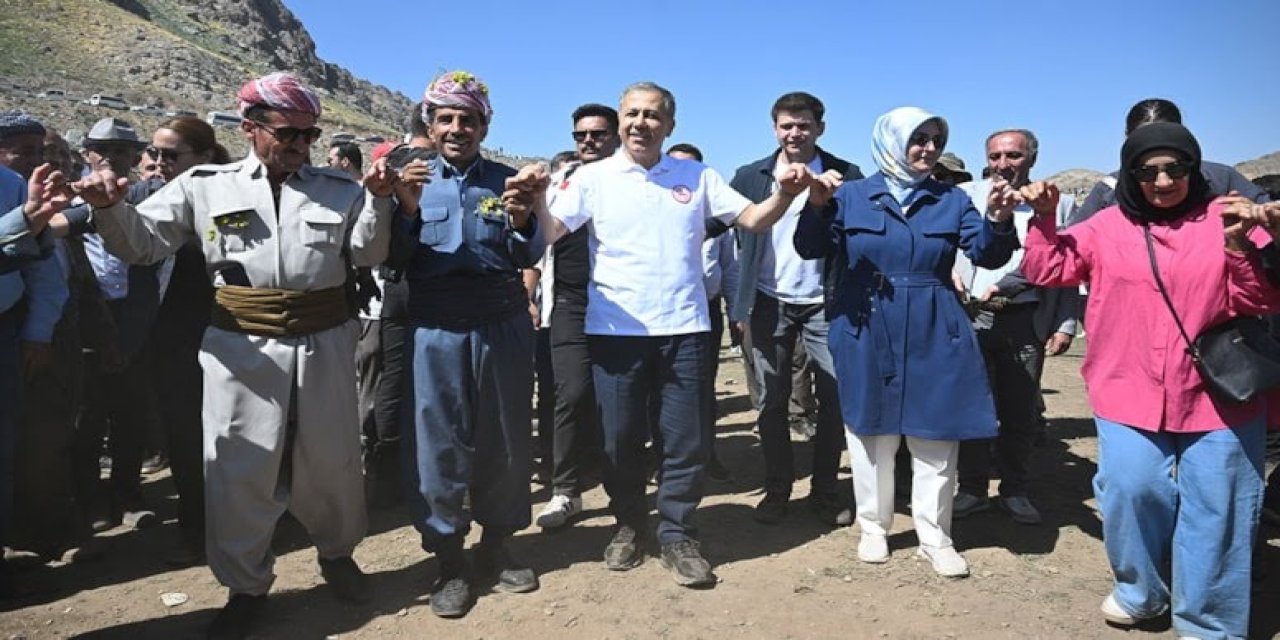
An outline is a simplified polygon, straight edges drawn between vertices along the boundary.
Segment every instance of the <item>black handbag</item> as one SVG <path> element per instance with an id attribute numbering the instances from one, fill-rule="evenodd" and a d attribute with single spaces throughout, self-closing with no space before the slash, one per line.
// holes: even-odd
<path id="1" fill-rule="evenodd" d="M 1238 316 L 1204 330 L 1192 341 L 1187 334 L 1167 292 L 1157 267 L 1153 241 L 1148 224 L 1143 226 L 1144 233 L 1152 270 L 1157 286 L 1187 346 L 1188 353 L 1209 390 L 1217 399 L 1233 403 L 1246 403 L 1264 392 L 1280 387 L 1280 345 L 1271 334 L 1266 322 L 1261 318 L 1250 316 Z"/>

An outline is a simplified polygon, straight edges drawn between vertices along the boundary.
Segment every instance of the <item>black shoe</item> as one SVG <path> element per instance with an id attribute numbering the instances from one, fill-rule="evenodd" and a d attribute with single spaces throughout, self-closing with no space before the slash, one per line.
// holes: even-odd
<path id="1" fill-rule="evenodd" d="M 473 603 L 472 591 L 468 576 L 469 568 L 462 550 L 462 537 L 452 536 L 443 540 L 434 549 L 440 564 L 440 574 L 430 593 L 429 601 L 431 610 L 434 615 L 445 618 L 455 618 L 464 616 L 469 610 Z"/>
<path id="2" fill-rule="evenodd" d="M 140 472 L 144 475 L 152 475 L 161 472 L 169 467 L 169 461 L 167 457 L 164 453 L 158 453 L 142 461 Z"/>
<path id="3" fill-rule="evenodd" d="M 678 584 L 688 587 L 700 587 L 713 585 L 718 580 L 712 571 L 710 564 L 700 555 L 698 542 L 691 540 L 682 540 L 677 542 L 662 545 L 661 559 L 663 567 L 672 571 Z"/>
<path id="4" fill-rule="evenodd" d="M 113 528 L 121 522 L 119 518 L 115 516 L 110 508 L 103 504 L 96 504 L 88 507 L 91 532 L 98 533 L 107 531 Z"/>
<path id="5" fill-rule="evenodd" d="M 367 576 L 363 573 L 350 556 L 331 559 L 320 558 L 318 562 L 322 576 L 330 587 L 335 597 L 343 601 L 353 603 L 364 603 L 369 601 L 370 597 Z"/>
<path id="6" fill-rule="evenodd" d="M 476 550 L 476 568 L 478 574 L 487 578 L 496 578 L 495 590 L 512 593 L 527 593 L 539 589 L 539 581 L 534 571 L 515 560 L 511 555 L 504 540 L 492 541 L 483 540 Z"/>
<path id="7" fill-rule="evenodd" d="M 713 456 L 708 462 L 705 469 L 707 475 L 712 481 L 720 483 L 731 483 L 734 477 L 718 458 Z"/>
<path id="8" fill-rule="evenodd" d="M 233 594 L 227 603 L 214 619 L 207 631 L 206 637 L 210 640 L 241 640 L 248 637 L 254 625 L 261 616 L 266 603 L 267 595 Z"/>
<path id="9" fill-rule="evenodd" d="M 639 535 L 636 528 L 627 524 L 619 524 L 611 540 L 604 551 L 604 558 L 607 569 L 614 571 L 625 571 L 639 566 L 643 561 L 643 555 L 639 541 Z"/>
<path id="10" fill-rule="evenodd" d="M 836 494 L 815 493 L 810 495 L 808 502 L 818 519 L 829 526 L 842 527 L 850 526 L 854 520 L 851 507 Z"/>
<path id="11" fill-rule="evenodd" d="M 775 525 L 780 523 L 785 517 L 788 511 L 789 498 L 785 496 L 770 494 L 766 494 L 764 498 L 756 505 L 753 515 L 754 520 L 759 523 L 769 525 Z"/>

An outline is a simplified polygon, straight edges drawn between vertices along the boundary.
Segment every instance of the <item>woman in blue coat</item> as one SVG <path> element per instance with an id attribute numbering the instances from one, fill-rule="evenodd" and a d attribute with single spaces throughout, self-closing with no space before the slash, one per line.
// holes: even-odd
<path id="1" fill-rule="evenodd" d="M 857 553 L 864 562 L 883 563 L 889 559 L 886 537 L 893 518 L 894 455 L 905 436 L 913 464 L 912 507 L 920 554 L 941 576 L 968 576 L 967 562 L 953 549 L 950 530 L 959 440 L 995 437 L 997 420 L 981 354 L 963 307 L 950 283 L 957 248 L 976 264 L 994 269 L 1007 261 L 1017 244 L 1011 221 L 1012 191 L 996 188 L 983 216 L 964 192 L 928 178 L 949 137 L 946 120 L 916 108 L 903 106 L 878 118 L 873 134 L 873 157 L 880 170 L 870 177 L 841 185 L 826 204 L 815 195 L 801 217 L 794 241 L 803 258 L 829 258 L 840 262 L 838 281 L 831 286 L 827 308 L 832 321 L 828 344 L 833 355 L 852 468 L 861 538 Z"/>

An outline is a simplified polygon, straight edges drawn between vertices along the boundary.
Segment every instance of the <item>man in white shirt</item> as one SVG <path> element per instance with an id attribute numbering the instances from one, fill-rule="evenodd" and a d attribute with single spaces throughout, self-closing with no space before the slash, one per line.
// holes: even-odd
<path id="1" fill-rule="evenodd" d="M 664 443 L 661 481 L 657 499 L 663 565 L 672 570 L 679 585 L 710 586 L 717 580 L 701 554 L 692 517 L 701 498 L 700 480 L 710 447 L 705 358 L 709 345 L 709 323 L 701 260 L 707 217 L 757 230 L 768 228 L 815 179 L 803 165 L 790 166 L 780 177 L 780 190 L 758 206 L 731 189 L 716 172 L 698 163 L 666 157 L 662 145 L 675 127 L 675 99 L 669 91 L 651 82 L 631 84 L 621 96 L 619 132 L 624 144 L 613 156 L 581 168 L 573 181 L 551 187 L 558 192 L 549 211 L 545 201 L 534 199 L 533 205 L 549 242 L 584 225 L 588 228 L 591 271 L 585 327 L 605 442 L 605 485 L 618 526 L 604 554 L 609 570 L 628 570 L 643 562 L 640 540 L 647 514 L 642 449 L 648 433 L 647 407 L 651 394 L 661 403 L 659 425 Z M 528 167 L 508 183 L 511 190 L 546 182 L 545 169 Z"/>
<path id="2" fill-rule="evenodd" d="M 959 456 L 959 491 L 954 502 L 954 517 L 961 518 L 989 508 L 988 491 L 993 449 L 1001 480 L 997 503 L 1017 523 L 1032 525 L 1041 523 L 1041 515 L 1028 498 L 1029 463 L 1038 426 L 1039 380 L 1045 354 L 1057 355 L 1068 349 L 1075 331 L 1074 290 L 1038 288 L 1025 281 L 1018 268 L 1023 254 L 1020 248 L 1003 267 L 996 269 L 975 268 L 966 260 L 957 260 L 957 272 L 976 309 L 974 327 L 985 361 L 996 404 L 999 432 L 993 444 L 991 440 L 962 441 Z M 991 189 L 1005 186 L 1015 190 L 1029 183 L 1029 175 L 1038 155 L 1038 141 L 1032 132 L 1022 129 L 1011 129 L 993 132 L 986 140 L 986 160 L 993 177 L 960 185 L 975 202 L 985 202 Z M 1014 208 L 1014 223 L 1020 241 L 1024 242 L 1028 223 L 1035 212 L 1025 203 Z M 1072 197 L 1062 196 L 1056 218 L 1062 225 L 1075 207 Z"/>

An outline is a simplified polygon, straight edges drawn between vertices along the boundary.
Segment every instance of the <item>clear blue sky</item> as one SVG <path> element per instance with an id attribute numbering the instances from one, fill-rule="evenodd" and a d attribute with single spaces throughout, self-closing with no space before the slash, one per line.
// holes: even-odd
<path id="1" fill-rule="evenodd" d="M 428 81 L 441 70 L 463 67 L 489 83 L 496 114 L 486 144 L 512 153 L 547 156 L 571 146 L 569 113 L 582 102 L 616 104 L 620 90 L 632 81 L 651 80 L 670 88 L 677 98 L 677 126 L 670 142 L 691 142 L 702 148 L 712 166 L 726 173 L 773 150 L 769 106 L 781 93 L 800 89 L 817 95 L 828 106 L 823 147 L 870 170 L 870 132 L 876 116 L 898 105 L 921 106 L 947 118 L 952 131 L 948 147 L 972 167 L 981 165 L 985 135 L 1005 126 L 1031 128 L 1041 139 L 1040 161 L 1032 174 L 1042 177 L 1066 168 L 1113 169 L 1118 162 L 1125 113 L 1134 101 L 1161 96 L 1177 102 L 1208 159 L 1233 164 L 1280 148 L 1280 0 L 1122 0 L 926 2 L 701 0 L 629 2 L 424 2 L 404 0 L 284 0 L 314 37 L 320 57 L 417 99 Z"/>

